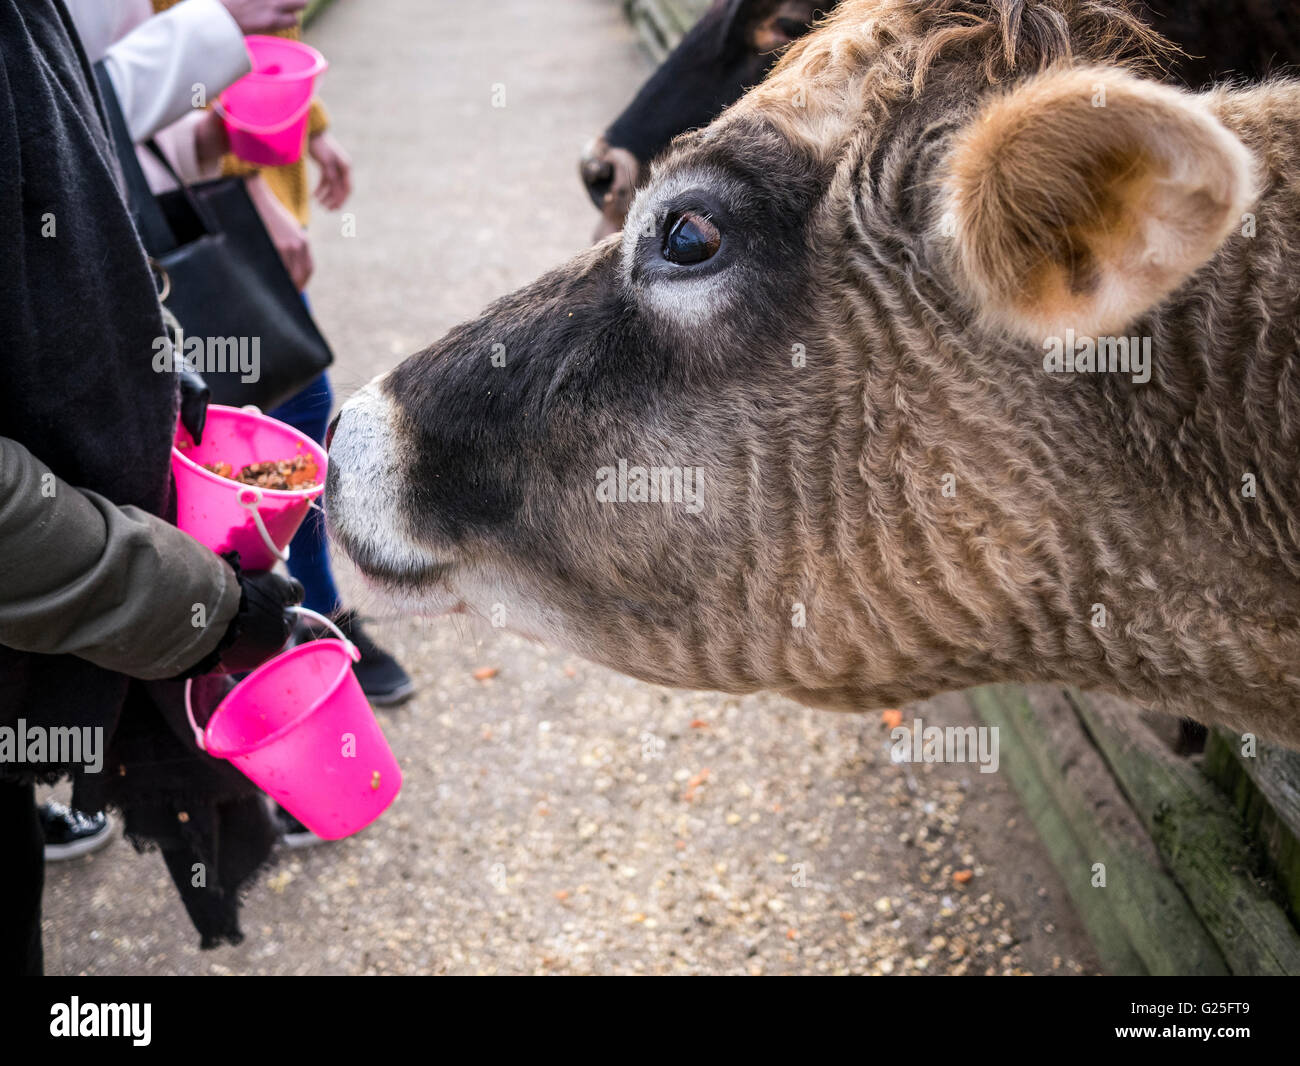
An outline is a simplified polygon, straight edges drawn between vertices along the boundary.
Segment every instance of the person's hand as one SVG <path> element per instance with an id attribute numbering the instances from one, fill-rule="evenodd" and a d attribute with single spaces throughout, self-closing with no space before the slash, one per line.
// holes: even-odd
<path id="1" fill-rule="evenodd" d="M 180 675 L 178 679 L 191 678 L 213 673 L 222 674 L 246 673 L 280 652 L 288 642 L 297 619 L 290 607 L 303 601 L 304 589 L 296 579 L 282 577 L 272 571 L 241 571 L 238 552 L 229 552 L 221 556 L 235 572 L 241 591 L 239 608 L 215 650 Z"/>
<path id="2" fill-rule="evenodd" d="M 289 640 L 296 618 L 287 608 L 302 601 L 304 594 L 303 586 L 295 579 L 282 577 L 270 570 L 239 573 L 242 596 L 239 609 L 226 636 L 231 641 L 219 651 L 218 664 L 212 672 L 229 673 L 243 673 L 253 669 L 278 653 Z"/>
<path id="3" fill-rule="evenodd" d="M 219 0 L 235 20 L 245 35 L 289 28 L 297 25 L 299 13 L 307 6 L 308 0 Z"/>
<path id="4" fill-rule="evenodd" d="M 229 150 L 229 136 L 224 122 L 219 114 L 213 110 L 205 110 L 194 126 L 194 133 L 197 162 L 201 171 L 206 172 L 212 169 Z"/>
<path id="5" fill-rule="evenodd" d="M 192 369 L 182 368 L 179 372 L 181 401 L 180 414 L 180 422 L 190 435 L 196 445 L 201 444 L 210 396 L 209 387 L 201 375 Z"/>
<path id="6" fill-rule="evenodd" d="M 326 209 L 336 210 L 342 207 L 351 193 L 351 162 L 348 155 L 328 131 L 322 131 L 309 138 L 308 152 L 320 168 L 320 181 L 314 193 L 315 197 Z"/>
<path id="7" fill-rule="evenodd" d="M 249 194 L 291 278 L 299 291 L 305 289 L 314 269 L 309 240 L 306 232 L 297 219 L 279 200 L 259 174 L 246 180 Z"/>

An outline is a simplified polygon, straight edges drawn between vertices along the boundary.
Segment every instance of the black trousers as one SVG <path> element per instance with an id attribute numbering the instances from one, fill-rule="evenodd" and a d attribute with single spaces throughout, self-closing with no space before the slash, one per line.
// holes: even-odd
<path id="1" fill-rule="evenodd" d="M 43 956 L 41 936 L 41 902 L 44 880 L 44 838 L 38 815 L 34 786 L 0 781 L 0 976 L 40 976 L 43 971 Z"/>

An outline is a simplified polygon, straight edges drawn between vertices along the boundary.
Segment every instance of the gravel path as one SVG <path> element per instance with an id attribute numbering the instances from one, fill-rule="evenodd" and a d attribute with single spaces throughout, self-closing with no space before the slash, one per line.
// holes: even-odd
<path id="1" fill-rule="evenodd" d="M 246 900 L 244 945 L 203 953 L 157 856 L 138 856 L 120 840 L 102 854 L 48 870 L 45 932 L 50 973 L 878 973 L 1093 972 L 1097 963 L 1059 881 L 1004 777 L 968 766 L 895 766 L 880 715 L 848 716 L 812 711 L 771 696 L 736 698 L 651 687 L 487 628 L 470 630 L 463 622 L 388 620 L 375 629 L 411 668 L 422 688 L 414 702 L 381 718 L 406 775 L 405 791 L 385 818 L 355 839 L 288 855 Z M 315 219 L 313 302 L 340 358 L 334 382 L 343 395 L 500 295 L 585 246 L 596 218 L 576 177 L 576 154 L 628 98 L 649 67 L 613 0 L 506 0 L 474 7 L 423 0 L 337 0 L 309 35 L 333 62 L 322 91 L 357 168 L 353 237 L 334 215 Z M 935 724 L 975 724 L 963 698 L 948 697 L 904 710 Z M 505 108 L 491 106 L 497 85 L 505 87 Z"/>

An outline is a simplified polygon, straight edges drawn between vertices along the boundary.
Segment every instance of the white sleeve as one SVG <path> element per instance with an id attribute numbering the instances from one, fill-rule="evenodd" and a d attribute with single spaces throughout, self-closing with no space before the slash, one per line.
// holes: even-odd
<path id="1" fill-rule="evenodd" d="M 185 0 L 180 4 L 147 20 L 108 49 L 105 62 L 132 138 L 138 144 L 194 109 L 195 85 L 203 86 L 207 102 L 252 68 L 239 26 L 219 0 Z"/>
<path id="2" fill-rule="evenodd" d="M 148 0 L 64 0 L 89 60 L 92 64 L 103 58 L 112 44 L 134 27 L 152 16 L 152 8 Z"/>

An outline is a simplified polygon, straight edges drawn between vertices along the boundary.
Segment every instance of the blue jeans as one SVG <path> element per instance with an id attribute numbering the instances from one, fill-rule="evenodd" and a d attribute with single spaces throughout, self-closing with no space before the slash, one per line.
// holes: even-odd
<path id="1" fill-rule="evenodd" d="M 288 568 L 292 576 L 302 584 L 305 591 L 304 606 L 319 613 L 331 614 L 342 606 L 331 568 L 323 513 L 314 507 L 308 511 L 304 522 L 291 542 Z M 333 403 L 333 395 L 327 374 L 323 372 L 318 378 L 283 404 L 267 413 L 271 416 L 292 426 L 323 445 Z"/>

